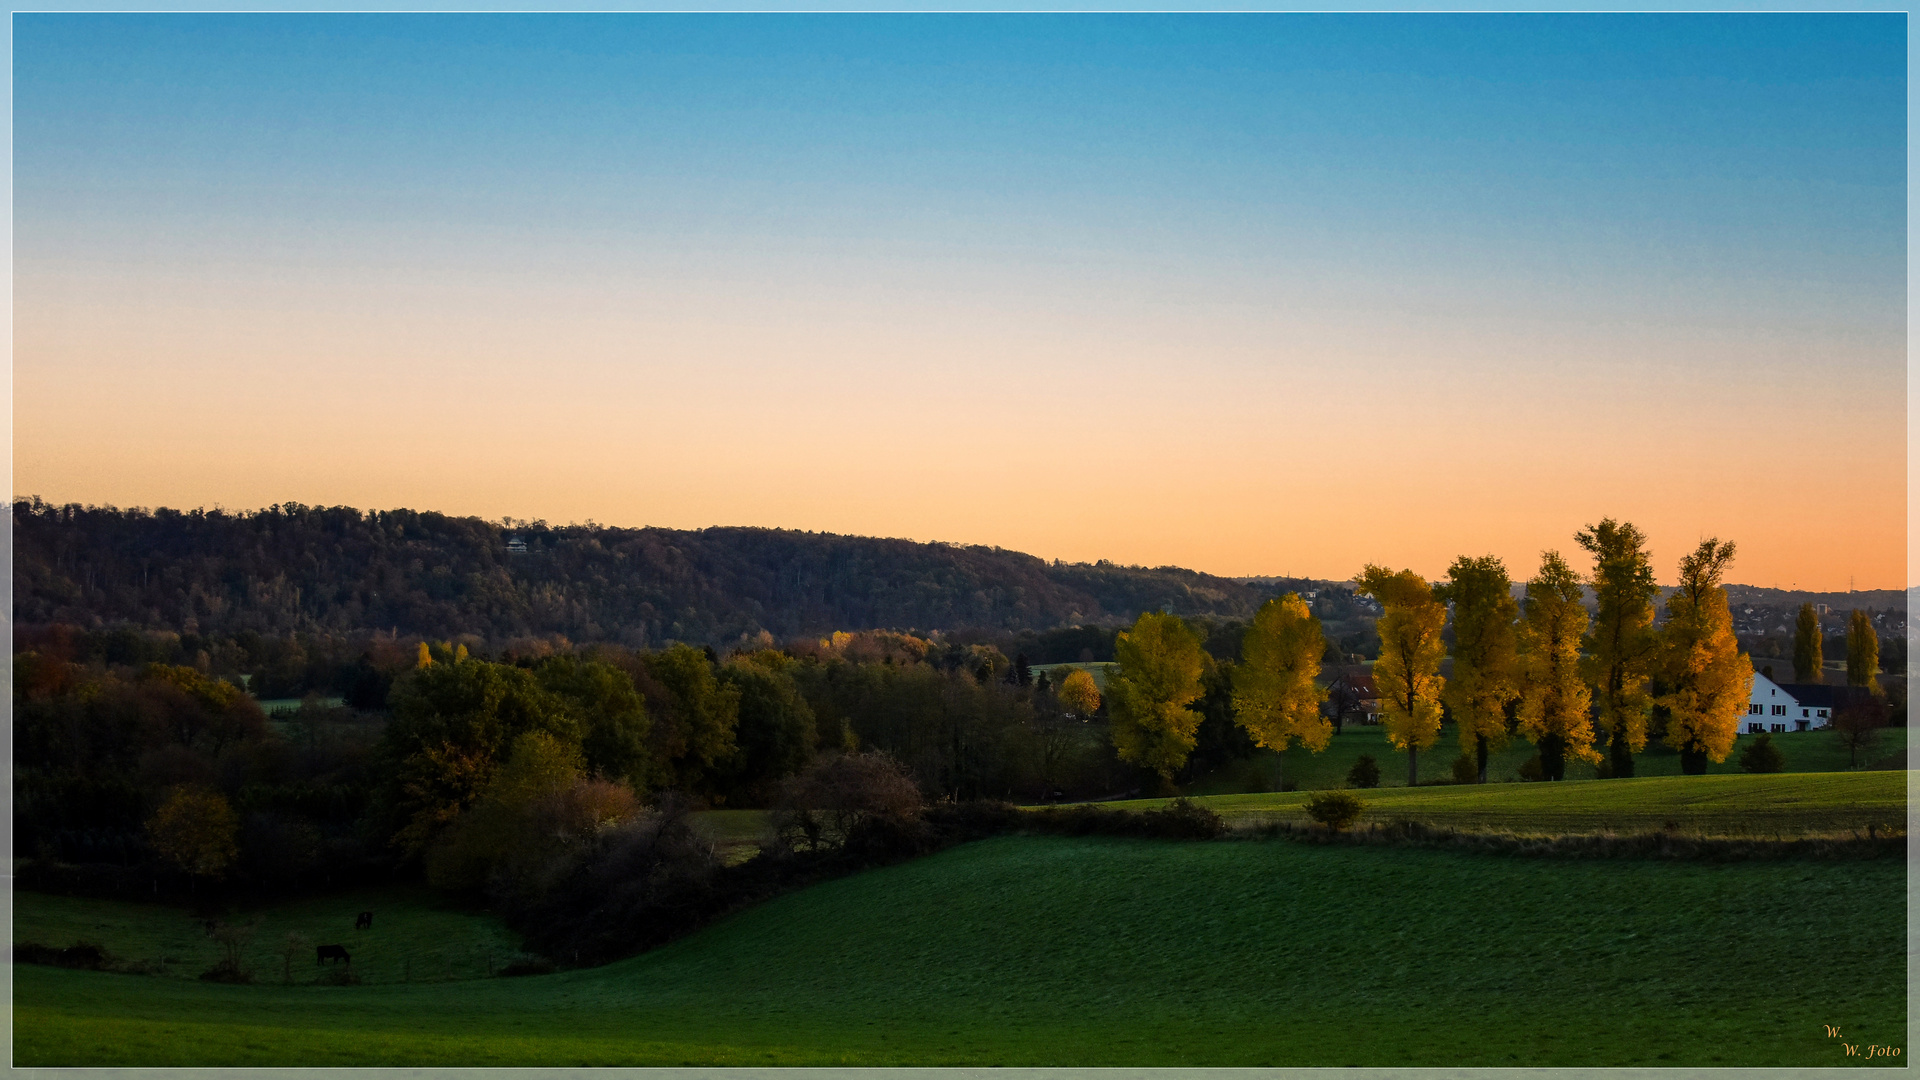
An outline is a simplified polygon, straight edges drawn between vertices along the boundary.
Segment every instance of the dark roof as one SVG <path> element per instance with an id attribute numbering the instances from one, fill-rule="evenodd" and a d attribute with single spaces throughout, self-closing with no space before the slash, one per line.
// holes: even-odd
<path id="1" fill-rule="evenodd" d="M 1871 697 L 1871 691 L 1866 687 L 1795 683 L 1781 685 L 1781 689 L 1788 693 L 1802 706 L 1838 710 L 1861 699 Z"/>

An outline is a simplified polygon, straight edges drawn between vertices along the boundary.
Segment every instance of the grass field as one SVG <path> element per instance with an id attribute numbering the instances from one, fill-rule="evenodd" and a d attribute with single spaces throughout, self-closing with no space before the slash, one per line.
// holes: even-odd
<path id="1" fill-rule="evenodd" d="M 1470 831 L 1495 831 L 1542 835 L 1644 832 L 1661 829 L 1671 822 L 1687 833 L 1738 837 L 1809 836 L 1876 828 L 1905 830 L 1907 774 L 1903 771 L 1674 777 L 1580 782 L 1468 785 L 1354 791 L 1367 807 L 1361 823 L 1412 820 Z M 1257 825 L 1270 820 L 1307 821 L 1303 808 L 1308 792 L 1203 797 L 1198 800 L 1235 824 Z M 1143 809 L 1163 805 L 1164 799 L 1105 804 L 1120 808 Z"/>
<path id="2" fill-rule="evenodd" d="M 1855 1044 L 1905 1044 L 1904 866 L 1900 862 L 1700 864 L 1630 860 L 1527 860 L 1410 849 L 1303 845 L 1280 841 L 1195 843 L 1020 836 L 984 841 L 906 864 L 827 883 L 741 913 L 672 946 L 603 968 L 532 977 L 346 987 L 237 985 L 15 966 L 16 1065 L 1471 1065 L 1820 1066 L 1851 1062 L 1820 1026 L 1833 1023 Z"/>
<path id="3" fill-rule="evenodd" d="M 1380 768 L 1383 787 L 1406 787 L 1407 755 L 1390 747 L 1383 727 L 1376 725 L 1347 725 L 1319 755 L 1294 746 L 1284 756 L 1261 749 L 1254 757 L 1194 781 L 1188 788 L 1190 794 L 1209 795 L 1279 790 L 1281 778 L 1305 790 L 1341 787 L 1358 756 L 1372 754 Z M 1773 734 L 1773 743 L 1783 752 L 1787 772 L 1833 772 L 1849 770 L 1849 755 L 1830 732 L 1814 731 Z M 1421 753 L 1419 774 L 1422 781 L 1450 778 L 1452 761 L 1462 752 L 1451 728 L 1444 730 L 1439 744 Z M 1489 757 L 1489 782 L 1517 781 L 1520 765 L 1536 753 L 1535 745 L 1517 738 Z M 1656 743 L 1635 758 L 1636 777 L 1681 776 L 1679 754 Z M 1879 746 L 1859 762 L 1866 765 L 1903 755 L 1907 746 L 1906 728 L 1888 728 L 1880 733 Z M 1708 775 L 1743 775 L 1738 758 L 1754 737 L 1742 735 L 1725 762 L 1709 764 Z M 1595 779 L 1595 767 L 1587 763 L 1569 762 L 1567 780 Z"/>
<path id="4" fill-rule="evenodd" d="M 255 927 L 242 962 L 263 983 L 280 983 L 286 976 L 285 950 L 288 933 L 298 933 L 311 942 L 291 964 L 292 979 L 311 984 L 332 968 L 318 967 L 313 946 L 338 943 L 350 950 L 353 974 L 364 982 L 428 982 L 473 979 L 503 967 L 519 954 L 517 937 L 489 917 L 442 902 L 438 895 L 422 886 L 364 890 L 226 914 L 227 922 Z M 83 940 L 98 943 L 120 960 L 156 965 L 168 977 L 196 979 L 222 957 L 220 945 L 206 936 L 203 921 L 183 910 L 19 891 L 14 894 L 14 941 L 64 947 Z M 373 911 L 373 928 L 353 930 L 356 913 Z"/>

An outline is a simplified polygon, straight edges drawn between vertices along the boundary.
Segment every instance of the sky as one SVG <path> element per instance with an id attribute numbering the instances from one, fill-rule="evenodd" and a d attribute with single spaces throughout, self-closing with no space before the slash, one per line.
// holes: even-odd
<path id="1" fill-rule="evenodd" d="M 752 525 L 1002 546 L 1052 558 L 1340 579 L 1373 562 L 1438 577 L 1456 555 L 1498 554 L 1518 580 L 1603 516 L 1647 531 L 1660 581 L 1705 536 L 1738 543 L 1731 581 L 1818 590 L 1906 585 L 1906 31 L 1904 15 L 62 15 L 14 16 L 14 491 L 58 502 L 247 509 L 286 501 L 635 526 Z"/>

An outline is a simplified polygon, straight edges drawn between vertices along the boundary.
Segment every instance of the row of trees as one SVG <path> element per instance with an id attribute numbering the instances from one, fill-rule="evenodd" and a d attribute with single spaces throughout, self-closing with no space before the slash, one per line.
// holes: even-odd
<path id="1" fill-rule="evenodd" d="M 1538 744 L 1544 777 L 1562 780 L 1569 758 L 1600 764 L 1605 776 L 1629 777 L 1656 718 L 1687 774 L 1700 774 L 1729 754 L 1748 706 L 1753 669 L 1735 639 L 1724 579 L 1736 545 L 1710 537 L 1681 559 L 1664 623 L 1656 624 L 1657 587 L 1644 534 L 1629 523 L 1605 519 L 1576 533 L 1575 541 L 1594 561 L 1584 577 L 1557 551 L 1546 551 L 1519 604 L 1506 568 L 1495 556 L 1459 557 L 1443 582 L 1431 584 L 1412 571 L 1369 565 L 1355 578 L 1356 590 L 1379 603 L 1380 655 L 1371 670 L 1389 740 L 1408 755 L 1408 783 L 1417 783 L 1419 754 L 1437 743 L 1444 717 L 1452 721 L 1484 784 L 1489 753 L 1517 734 Z M 1168 782 L 1196 745 L 1204 659 L 1197 635 L 1176 615 L 1148 612 L 1115 645 L 1119 667 L 1109 688 L 1114 745 L 1121 759 L 1153 769 Z M 1296 743 L 1316 752 L 1325 748 L 1333 731 L 1319 706 L 1327 692 L 1316 683 L 1325 646 L 1318 621 L 1300 596 L 1289 594 L 1264 604 L 1245 633 L 1240 662 L 1232 671 L 1234 720 L 1256 744 L 1278 751 Z M 1857 612 L 1849 636 L 1849 680 L 1871 686 L 1877 659 L 1873 627 Z M 1451 677 L 1441 675 L 1450 613 L 1454 640 Z M 1588 612 L 1585 589 L 1592 588 L 1597 611 Z"/>
<path id="2" fill-rule="evenodd" d="M 1850 613 L 1845 642 L 1848 685 L 1873 687 L 1876 683 L 1876 673 L 1879 669 L 1879 638 L 1867 611 L 1855 610 Z M 1796 682 L 1822 682 L 1825 661 L 1823 637 L 1818 613 L 1812 603 L 1803 603 L 1796 618 L 1793 662 Z"/>

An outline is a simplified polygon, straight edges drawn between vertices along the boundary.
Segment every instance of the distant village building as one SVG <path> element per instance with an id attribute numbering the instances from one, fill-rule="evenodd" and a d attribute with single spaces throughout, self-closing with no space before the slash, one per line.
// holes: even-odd
<path id="1" fill-rule="evenodd" d="M 507 540 L 506 549 L 509 555 L 524 555 L 528 553 L 527 543 L 520 536 L 512 536 Z"/>
<path id="2" fill-rule="evenodd" d="M 1370 675 L 1356 672 L 1342 672 L 1331 681 L 1328 688 L 1328 703 L 1331 709 L 1339 711 L 1336 717 L 1351 714 L 1365 723 L 1374 724 L 1382 722 L 1384 715 L 1378 692 Z"/>

